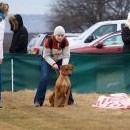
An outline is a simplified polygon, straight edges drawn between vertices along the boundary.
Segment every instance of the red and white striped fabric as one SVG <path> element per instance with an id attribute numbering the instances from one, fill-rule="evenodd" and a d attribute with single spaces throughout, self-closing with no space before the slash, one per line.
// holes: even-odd
<path id="1" fill-rule="evenodd" d="M 104 96 L 106 95 L 99 96 L 99 97 L 95 105 L 92 105 L 92 107 L 102 108 L 113 109 L 130 109 L 130 99 L 127 94 L 123 93 L 118 93 L 114 94 L 110 94 L 110 96 Z"/>

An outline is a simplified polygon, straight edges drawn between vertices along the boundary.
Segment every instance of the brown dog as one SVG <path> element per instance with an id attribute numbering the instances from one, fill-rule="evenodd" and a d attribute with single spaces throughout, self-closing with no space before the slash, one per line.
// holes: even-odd
<path id="1" fill-rule="evenodd" d="M 50 95 L 49 100 L 49 101 L 51 105 L 51 106 L 58 107 L 63 107 L 68 105 L 68 101 L 70 93 L 71 83 L 68 75 L 72 74 L 73 69 L 73 65 L 71 64 L 67 64 L 69 65 L 62 65 L 60 68 L 60 74 L 57 80 L 56 81 L 54 89 L 54 92 Z"/>

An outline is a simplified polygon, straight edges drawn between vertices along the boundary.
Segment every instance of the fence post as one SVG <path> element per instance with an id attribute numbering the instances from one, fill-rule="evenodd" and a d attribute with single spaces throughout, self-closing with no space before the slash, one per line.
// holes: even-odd
<path id="1" fill-rule="evenodd" d="M 13 59 L 11 59 L 11 83 L 12 93 L 14 90 L 14 70 Z"/>

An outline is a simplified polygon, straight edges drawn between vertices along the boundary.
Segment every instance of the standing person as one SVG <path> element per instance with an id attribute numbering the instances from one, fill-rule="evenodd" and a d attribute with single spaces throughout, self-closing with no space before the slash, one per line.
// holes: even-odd
<path id="1" fill-rule="evenodd" d="M 123 46 L 123 52 L 126 53 L 130 53 L 130 13 L 129 11 L 126 22 L 123 28 L 122 27 L 122 31 L 121 34 L 124 45 Z M 123 55 L 123 59 L 124 69 L 124 75 L 125 87 L 127 92 L 130 92 L 130 63 L 128 62 L 129 60 L 127 56 L 128 55 Z"/>
<path id="2" fill-rule="evenodd" d="M 8 13 L 9 7 L 9 5 L 5 3 L 1 2 L 0 3 L 0 108 L 2 108 L 2 101 L 1 97 L 2 85 L 2 81 L 1 77 L 2 79 L 1 70 L 1 66 L 3 59 L 3 45 L 4 35 L 5 25 L 5 21 L 4 20 Z"/>
<path id="3" fill-rule="evenodd" d="M 65 31 L 63 27 L 61 26 L 57 26 L 54 31 L 54 32 L 51 36 L 46 39 L 43 45 L 43 56 L 41 66 L 41 75 L 37 90 L 36 94 L 34 98 L 34 103 L 35 107 L 39 107 L 42 106 L 44 101 L 46 92 L 46 88 L 48 84 L 49 74 L 50 70 L 53 69 L 57 71 L 58 71 L 61 65 L 64 65 L 69 63 L 70 55 L 69 43 L 67 39 L 65 37 Z M 72 98 L 72 93 L 70 93 L 68 104 L 70 105 L 74 103 L 73 96 Z M 50 43 L 52 40 L 52 46 Z"/>
<path id="4" fill-rule="evenodd" d="M 121 34 L 124 45 L 123 48 L 123 52 L 130 52 L 130 13 L 129 11 L 128 16 L 126 22 L 123 28 L 122 27 L 122 31 Z"/>
<path id="5" fill-rule="evenodd" d="M 13 32 L 13 36 L 10 49 L 9 50 L 10 53 L 27 53 L 28 37 L 28 32 L 26 28 L 23 24 L 23 20 L 21 16 L 22 15 L 17 14 L 16 15 L 10 16 L 9 19 L 10 24 L 11 28 L 11 29 Z"/>

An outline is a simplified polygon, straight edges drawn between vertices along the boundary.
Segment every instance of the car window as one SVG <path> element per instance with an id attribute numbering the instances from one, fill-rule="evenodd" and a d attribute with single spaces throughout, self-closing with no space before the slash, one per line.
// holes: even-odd
<path id="1" fill-rule="evenodd" d="M 123 43 L 122 38 L 120 33 L 119 35 L 115 35 L 110 37 L 105 40 L 104 41 L 104 46 L 112 46 L 123 45 Z"/>
<path id="2" fill-rule="evenodd" d="M 117 31 L 117 24 L 111 24 L 107 25 L 104 25 L 100 27 L 96 30 L 94 31 L 92 35 L 98 38 L 99 37 L 100 37 L 108 33 Z"/>
<path id="3" fill-rule="evenodd" d="M 34 36 L 30 41 L 28 44 L 28 47 L 33 47 L 35 44 L 36 40 L 36 36 Z"/>
<path id="4" fill-rule="evenodd" d="M 125 24 L 121 24 L 121 30 L 123 28 Z"/>

